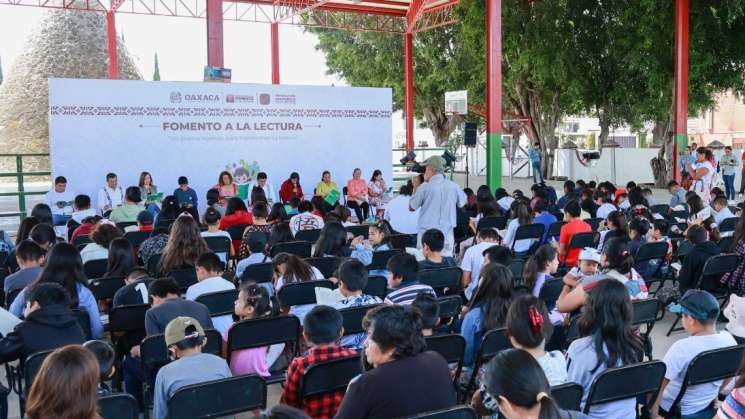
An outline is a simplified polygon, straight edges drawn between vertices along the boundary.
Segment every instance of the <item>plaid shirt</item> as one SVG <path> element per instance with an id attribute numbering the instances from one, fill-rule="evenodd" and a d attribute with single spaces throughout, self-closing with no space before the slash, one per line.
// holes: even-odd
<path id="1" fill-rule="evenodd" d="M 306 356 L 298 357 L 294 359 L 288 367 L 286 381 L 281 399 L 281 403 L 300 408 L 307 414 L 313 418 L 331 419 L 335 414 L 344 396 L 344 391 L 338 391 L 317 396 L 304 398 L 299 404 L 297 398 L 301 380 L 306 368 L 318 362 L 354 355 L 358 353 L 353 350 L 346 349 L 336 344 L 311 348 Z"/>

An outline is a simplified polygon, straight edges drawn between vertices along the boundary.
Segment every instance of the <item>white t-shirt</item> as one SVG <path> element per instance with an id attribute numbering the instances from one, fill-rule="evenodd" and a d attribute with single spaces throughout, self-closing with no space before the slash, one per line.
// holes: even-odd
<path id="1" fill-rule="evenodd" d="M 87 208 L 89 209 L 78 211 L 76 211 L 72 213 L 72 219 L 78 223 L 81 224 L 85 218 L 96 216 L 97 214 L 96 210 L 92 208 Z"/>
<path id="2" fill-rule="evenodd" d="M 514 240 L 517 230 L 520 225 L 518 219 L 512 219 L 508 225 L 504 241 L 505 245 L 512 248 L 514 241 L 514 253 L 522 253 L 527 252 L 530 248 L 534 240 L 526 239 L 516 241 Z"/>
<path id="3" fill-rule="evenodd" d="M 294 216 L 290 220 L 290 226 L 293 236 L 297 234 L 297 232 L 303 230 L 307 230 L 322 229 L 324 226 L 324 220 L 320 217 L 309 212 L 305 212 Z"/>
<path id="4" fill-rule="evenodd" d="M 665 377 L 669 382 L 665 389 L 660 406 L 668 411 L 678 395 L 689 365 L 693 358 L 702 352 L 736 345 L 737 343 L 729 332 L 723 331 L 712 335 L 690 336 L 674 342 L 665 355 L 663 360 L 667 368 Z M 689 387 L 680 403 L 681 415 L 691 415 L 704 409 L 716 398 L 723 379 L 713 382 Z"/>
<path id="5" fill-rule="evenodd" d="M 607 203 L 602 204 L 597 210 L 596 214 L 597 218 L 602 218 L 600 219 L 606 220 L 608 216 L 611 212 L 616 211 L 617 209 L 613 204 Z"/>
<path id="6" fill-rule="evenodd" d="M 554 386 L 566 383 L 568 379 L 566 357 L 559 351 L 551 351 L 545 353 L 542 357 L 537 360 L 545 374 L 550 386 Z"/>
<path id="7" fill-rule="evenodd" d="M 267 181 L 262 188 L 268 201 L 268 204 L 271 205 L 275 202 L 277 202 L 277 200 L 273 186 Z M 254 187 L 258 186 L 258 181 L 254 180 L 251 184 L 248 190 L 249 200 L 251 192 Z"/>
<path id="8" fill-rule="evenodd" d="M 418 231 L 417 226 L 419 214 L 419 208 L 415 211 L 410 211 L 409 206 L 410 196 L 400 195 L 389 201 L 387 205 L 385 211 L 384 219 L 388 221 L 396 232 L 403 234 L 416 234 Z"/>
<path id="9" fill-rule="evenodd" d="M 470 300 L 475 290 L 479 280 L 480 271 L 482 266 L 484 257 L 483 254 L 483 250 L 499 244 L 492 242 L 483 242 L 469 247 L 465 253 L 460 267 L 465 272 L 471 272 L 471 281 L 465 291 L 466 298 Z"/>
<path id="10" fill-rule="evenodd" d="M 52 189 L 46 193 L 45 197 L 46 203 L 50 206 L 52 214 L 60 215 L 65 214 L 70 214 L 74 211 L 71 205 L 67 205 L 61 209 L 57 207 L 57 202 L 69 202 L 74 201 L 75 195 L 73 192 L 68 189 L 63 192 L 59 193 Z"/>
<path id="11" fill-rule="evenodd" d="M 112 209 L 117 207 L 123 205 L 124 195 L 122 188 L 118 186 L 116 189 L 112 189 L 107 185 L 98 191 L 98 196 L 97 207 L 102 211 L 106 208 Z"/>
<path id="12" fill-rule="evenodd" d="M 185 299 L 194 301 L 198 296 L 209 293 L 230 290 L 234 290 L 235 286 L 230 282 L 221 277 L 210 277 L 190 286 L 187 290 Z M 221 334 L 226 333 L 229 328 L 232 324 L 233 320 L 231 315 L 224 315 L 222 316 L 213 317 L 213 325 Z"/>

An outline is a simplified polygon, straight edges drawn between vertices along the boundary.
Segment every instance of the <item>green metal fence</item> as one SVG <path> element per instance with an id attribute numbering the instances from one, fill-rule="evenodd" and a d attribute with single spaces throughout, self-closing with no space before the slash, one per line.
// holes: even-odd
<path id="1" fill-rule="evenodd" d="M 6 159 L 15 158 L 16 168 L 15 172 L 0 172 L 0 177 L 4 178 L 15 177 L 17 184 L 17 190 L 10 192 L 0 192 L 0 197 L 9 196 L 18 196 L 18 212 L 0 212 L 0 217 L 19 217 L 21 221 L 26 217 L 27 211 L 26 200 L 26 196 L 37 195 L 44 195 L 47 191 L 25 191 L 24 178 L 36 176 L 50 176 L 52 172 L 46 171 L 24 171 L 23 164 L 24 157 L 49 157 L 49 153 L 24 153 L 20 154 L 0 154 L 0 159 Z"/>

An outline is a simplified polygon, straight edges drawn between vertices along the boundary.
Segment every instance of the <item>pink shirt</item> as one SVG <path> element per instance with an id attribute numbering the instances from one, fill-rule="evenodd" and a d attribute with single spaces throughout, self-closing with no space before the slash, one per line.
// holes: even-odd
<path id="1" fill-rule="evenodd" d="M 368 188 L 366 180 L 361 179 L 350 179 L 347 184 L 347 190 L 348 188 L 347 194 L 348 200 L 360 195 L 367 197 L 368 192 Z"/>
<path id="2" fill-rule="evenodd" d="M 267 365 L 267 347 L 254 348 L 239 350 L 231 353 L 230 366 L 231 371 L 234 376 L 250 374 L 257 374 L 263 377 L 270 377 L 269 369 Z M 227 343 L 228 335 L 228 329 L 223 334 L 223 340 Z"/>

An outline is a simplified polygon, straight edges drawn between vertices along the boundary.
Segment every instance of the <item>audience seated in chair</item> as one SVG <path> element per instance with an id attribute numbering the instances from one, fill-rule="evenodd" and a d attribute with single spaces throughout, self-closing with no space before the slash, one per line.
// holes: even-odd
<path id="1" fill-rule="evenodd" d="M 422 245 L 422 254 L 425 258 L 419 261 L 419 270 L 430 269 L 435 269 L 458 266 L 457 265 L 453 257 L 447 256 L 442 256 L 441 253 L 444 248 L 445 236 L 439 229 L 429 229 L 424 232 L 421 239 Z"/>
<path id="2" fill-rule="evenodd" d="M 418 263 L 413 255 L 405 253 L 392 256 L 387 262 L 388 278 L 388 292 L 385 299 L 385 303 L 389 304 L 410 305 L 419 293 L 427 293 L 435 295 L 434 289 L 430 286 L 419 282 L 417 278 L 418 267 Z"/>
<path id="3" fill-rule="evenodd" d="M 425 337 L 433 336 L 435 334 L 435 330 L 440 323 L 439 310 L 439 304 L 437 299 L 434 295 L 427 293 L 419 293 L 411 305 L 415 308 L 419 310 L 422 322 L 422 335 Z"/>
<path id="4" fill-rule="evenodd" d="M 15 253 L 15 258 L 20 270 L 6 277 L 4 281 L 3 289 L 7 297 L 12 291 L 24 288 L 36 279 L 42 270 L 42 266 L 44 262 L 46 253 L 44 249 L 35 242 L 31 240 L 23 240 L 16 246 Z"/>
<path id="5" fill-rule="evenodd" d="M 336 301 L 329 305 L 335 308 L 339 309 L 364 306 L 383 303 L 379 297 L 364 294 L 363 290 L 367 286 L 368 274 L 367 270 L 363 264 L 357 260 L 350 259 L 343 262 L 338 269 L 338 286 L 337 290 L 331 293 Z M 361 350 L 366 337 L 365 333 L 358 333 L 352 335 L 344 336 L 341 341 L 341 345 L 345 347 L 357 350 Z"/>
<path id="6" fill-rule="evenodd" d="M 209 252 L 201 255 L 197 261 L 196 266 L 196 271 L 198 283 L 192 285 L 187 289 L 185 299 L 193 301 L 204 294 L 235 289 L 235 285 L 222 277 L 224 268 L 223 264 L 215 253 Z M 232 315 L 224 315 L 213 318 L 213 326 L 221 333 L 226 333 L 229 327 L 232 323 Z"/>

